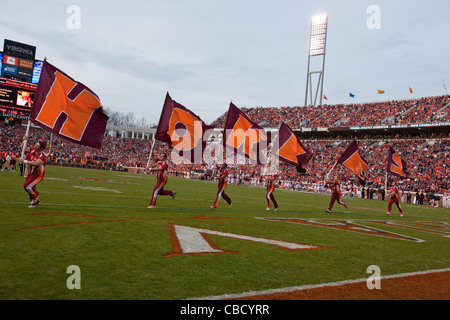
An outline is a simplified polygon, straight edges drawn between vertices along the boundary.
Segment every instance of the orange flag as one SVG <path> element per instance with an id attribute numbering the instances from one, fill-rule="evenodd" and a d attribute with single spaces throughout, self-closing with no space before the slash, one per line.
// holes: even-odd
<path id="1" fill-rule="evenodd" d="M 246 114 L 231 102 L 229 108 L 225 125 L 223 137 L 223 144 L 225 149 L 233 150 L 236 153 L 245 156 L 245 158 L 250 159 L 250 163 L 256 163 L 260 164 L 265 162 L 265 156 L 267 152 L 267 145 L 271 142 L 267 132 L 262 127 L 250 120 Z"/>
<path id="2" fill-rule="evenodd" d="M 359 150 L 356 140 L 354 140 L 349 146 L 346 150 L 341 156 L 337 162 L 337 163 L 341 164 L 357 175 L 360 181 L 363 186 L 365 184 L 364 177 L 366 172 L 368 168 L 368 164 L 366 160 L 361 156 Z"/>
<path id="3" fill-rule="evenodd" d="M 72 78 L 57 68 L 44 60 L 42 71 L 37 89 L 33 107 L 30 116 L 30 121 L 49 131 L 75 143 L 99 149 L 101 149 L 102 142 L 108 119 L 108 116 L 104 113 L 102 105 L 98 96 L 86 86 Z"/>
<path id="4" fill-rule="evenodd" d="M 167 92 L 155 137 L 155 140 L 161 141 L 167 143 L 180 156 L 188 160 L 192 163 L 201 163 L 204 149 L 206 148 L 206 142 L 211 133 L 212 127 L 207 125 L 193 112 L 171 98 L 168 92 Z"/>
<path id="5" fill-rule="evenodd" d="M 407 163 L 403 160 L 401 158 L 399 154 L 390 146 L 389 145 L 389 150 L 386 169 L 389 174 L 405 179 L 409 179 L 410 177 L 409 173 L 407 171 Z"/>

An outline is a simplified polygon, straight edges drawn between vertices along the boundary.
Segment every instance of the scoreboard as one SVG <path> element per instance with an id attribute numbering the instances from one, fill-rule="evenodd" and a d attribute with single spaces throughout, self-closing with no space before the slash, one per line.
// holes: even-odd
<path id="1" fill-rule="evenodd" d="M 29 112 L 30 113 L 37 87 L 36 84 L 19 81 L 0 77 L 0 117 L 16 118 L 17 119 L 24 120 L 28 119 Z"/>
<path id="2" fill-rule="evenodd" d="M 43 61 L 34 59 L 36 48 L 28 45 L 5 39 L 4 46 L 4 51 L 0 53 L 0 117 L 14 118 L 20 120 L 24 120 L 28 119 L 33 103 L 36 91 L 43 65 Z"/>

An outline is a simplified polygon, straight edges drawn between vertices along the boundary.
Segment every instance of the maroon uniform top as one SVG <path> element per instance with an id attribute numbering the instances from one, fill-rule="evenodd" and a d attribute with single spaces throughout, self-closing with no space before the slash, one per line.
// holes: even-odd
<path id="1" fill-rule="evenodd" d="M 218 184 L 220 185 L 226 183 L 226 178 L 228 175 L 228 170 L 226 169 L 220 169 L 218 172 L 217 176 L 220 177 L 224 176 L 222 177 L 224 178 L 219 178 Z"/>
<path id="2" fill-rule="evenodd" d="M 336 194 L 340 194 L 341 192 L 340 184 L 339 180 L 335 180 L 333 183 L 332 188 L 333 193 Z"/>
<path id="3" fill-rule="evenodd" d="M 157 164 L 158 167 L 164 169 L 161 171 L 157 171 L 157 180 L 160 181 L 167 180 L 167 173 L 169 165 L 168 164 L 166 161 L 158 161 Z"/>
<path id="4" fill-rule="evenodd" d="M 268 175 L 267 178 L 267 185 L 266 185 L 268 190 L 272 188 L 274 185 L 274 180 L 276 177 L 276 175 L 274 174 L 270 175 Z"/>
<path id="5" fill-rule="evenodd" d="M 399 191 L 397 187 L 393 187 L 389 190 L 391 191 L 391 195 L 390 198 L 394 200 L 398 200 L 399 198 Z"/>
<path id="6" fill-rule="evenodd" d="M 35 161 L 39 159 L 44 163 L 40 166 L 36 166 L 30 165 L 30 169 L 28 174 L 29 176 L 34 175 L 40 175 L 44 176 L 45 174 L 45 166 L 47 162 L 47 156 L 44 152 L 38 153 L 36 153 L 34 149 L 31 149 L 29 153 L 26 156 L 26 160 L 31 161 Z"/>

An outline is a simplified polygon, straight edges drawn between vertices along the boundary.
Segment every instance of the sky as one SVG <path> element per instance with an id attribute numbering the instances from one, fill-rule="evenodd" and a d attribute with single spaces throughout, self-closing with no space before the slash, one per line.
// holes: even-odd
<path id="1" fill-rule="evenodd" d="M 2 3 L 0 14 L 0 50 L 5 39 L 36 46 L 36 59 L 44 59 L 94 91 L 100 98 L 102 105 L 124 113 L 133 112 L 137 118 L 145 118 L 148 123 L 158 123 L 166 93 L 176 101 L 192 111 L 209 124 L 227 111 L 231 101 L 239 108 L 297 106 L 305 105 L 306 81 L 311 18 L 318 14 L 325 14 L 329 17 L 324 71 L 323 92 L 328 99 L 321 102 L 332 105 L 409 99 L 450 94 L 443 86 L 450 88 L 449 38 L 450 32 L 450 0 L 384 0 L 329 0 L 325 1 L 277 0 L 150 0 L 144 1 L 88 0 L 16 0 Z M 310 71 L 321 71 L 322 57 L 312 57 Z M 385 94 L 378 94 L 378 90 L 384 90 Z"/>

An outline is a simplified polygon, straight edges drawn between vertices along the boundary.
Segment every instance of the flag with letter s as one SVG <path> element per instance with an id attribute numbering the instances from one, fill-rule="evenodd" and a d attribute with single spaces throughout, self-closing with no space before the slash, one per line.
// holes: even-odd
<path id="1" fill-rule="evenodd" d="M 403 179 L 409 179 L 410 177 L 409 173 L 407 171 L 407 163 L 403 160 L 402 160 L 400 156 L 392 147 L 393 146 L 389 146 L 388 154 L 387 163 L 386 169 L 389 174 L 399 177 Z"/>

